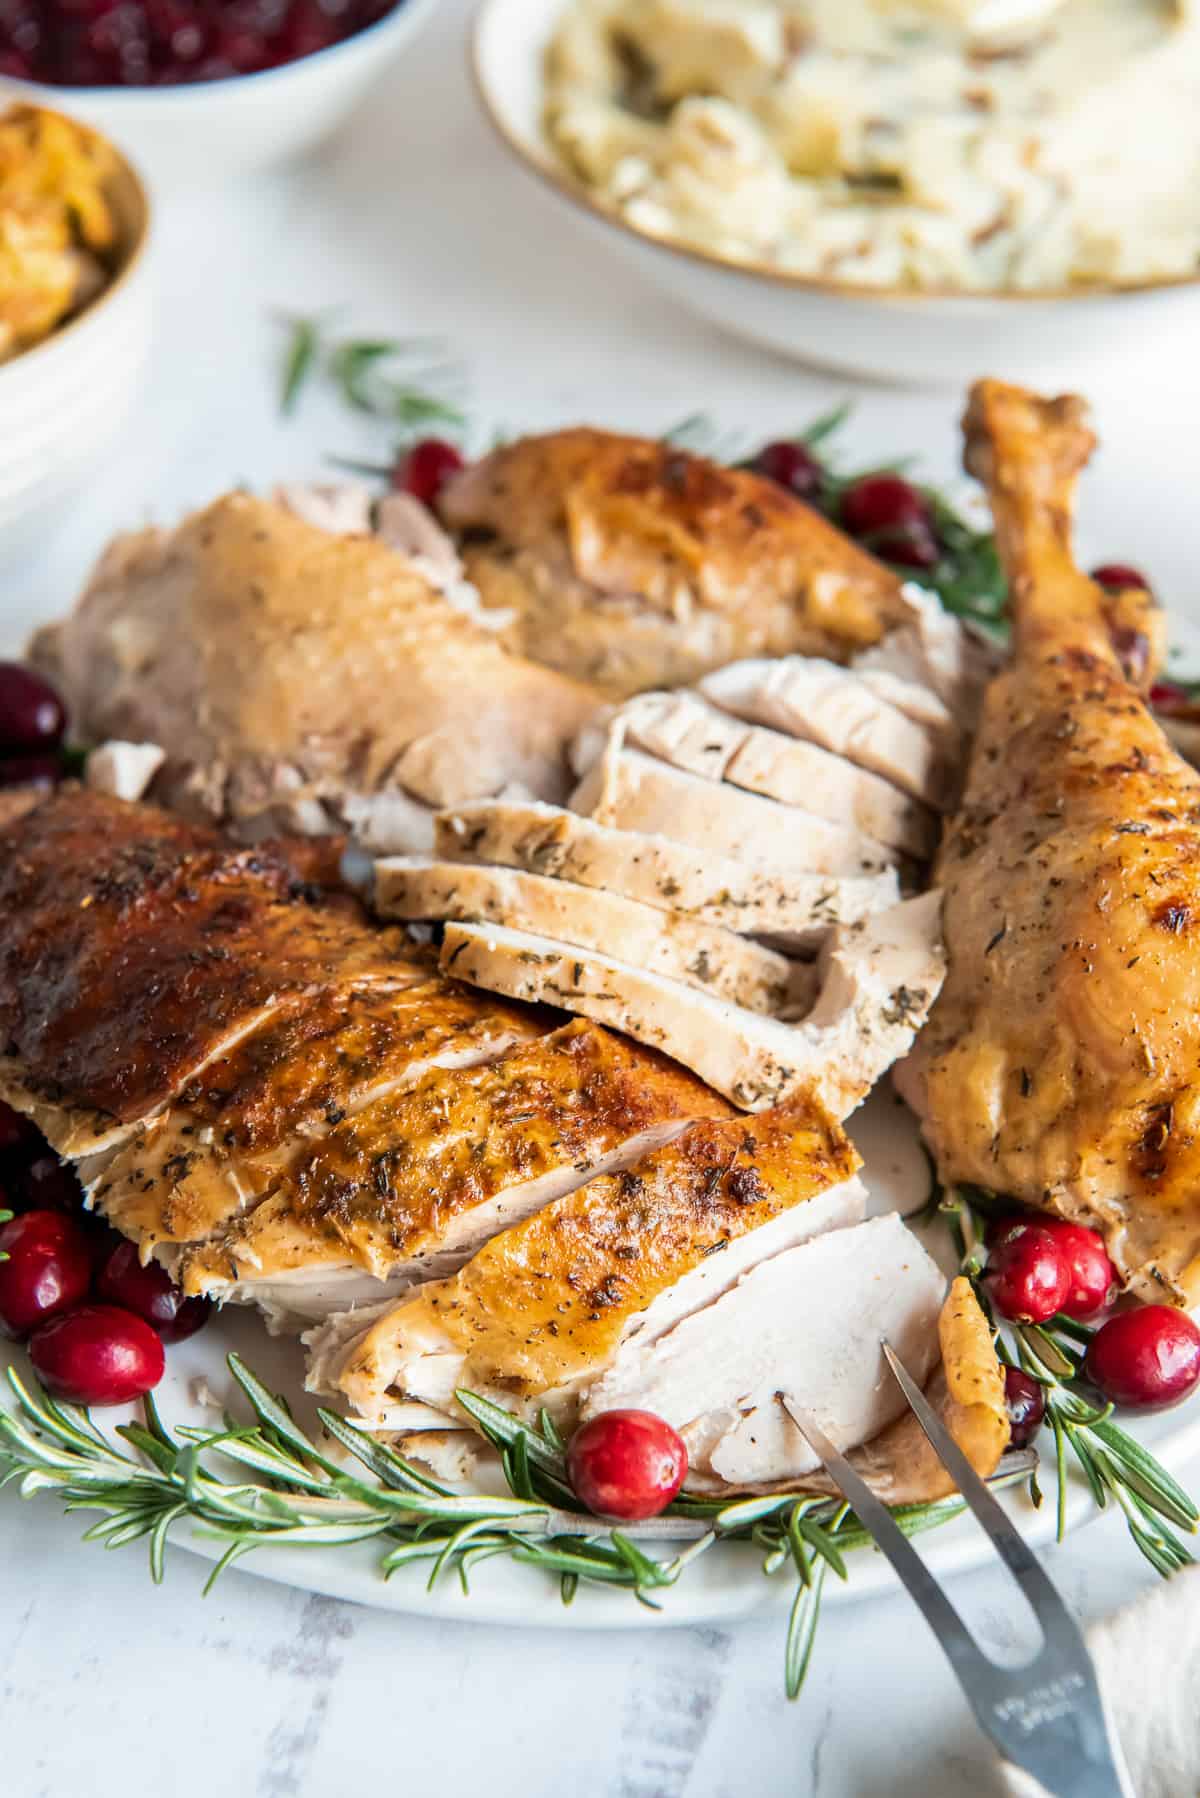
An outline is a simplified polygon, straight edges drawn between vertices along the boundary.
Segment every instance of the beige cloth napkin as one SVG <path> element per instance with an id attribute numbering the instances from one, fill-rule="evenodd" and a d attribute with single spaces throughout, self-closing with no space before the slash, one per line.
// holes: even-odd
<path id="1" fill-rule="evenodd" d="M 1102 1689 L 1123 1748 L 1136 1798 L 1197 1798 L 1200 1793 L 1200 1568 L 1200 1564 L 1183 1570 L 1087 1634 Z M 1043 1787 L 1012 1768 L 1005 1771 L 1006 1786 L 1015 1798 L 1043 1798 Z"/>

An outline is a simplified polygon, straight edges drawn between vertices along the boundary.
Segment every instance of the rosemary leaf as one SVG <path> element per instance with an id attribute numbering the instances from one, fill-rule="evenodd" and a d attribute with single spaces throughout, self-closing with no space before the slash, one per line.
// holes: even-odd
<path id="1" fill-rule="evenodd" d="M 811 1586 L 799 1584 L 790 1615 L 785 1647 L 785 1692 L 790 1701 L 799 1696 L 810 1666 L 820 1612 L 820 1605 L 827 1564 L 822 1560 L 817 1566 Z"/>
<path id="2" fill-rule="evenodd" d="M 294 411 L 302 391 L 315 369 L 321 340 L 321 322 L 315 317 L 294 317 L 288 321 L 289 335 L 284 357 L 280 410 L 285 417 Z"/>

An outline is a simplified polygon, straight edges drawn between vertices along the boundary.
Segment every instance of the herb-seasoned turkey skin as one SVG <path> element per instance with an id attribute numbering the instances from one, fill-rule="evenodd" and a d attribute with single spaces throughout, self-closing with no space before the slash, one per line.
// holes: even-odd
<path id="1" fill-rule="evenodd" d="M 818 1107 L 805 1100 L 748 1118 L 702 1120 L 624 1172 L 598 1177 L 490 1240 L 453 1278 L 432 1283 L 382 1316 L 351 1348 L 340 1371 L 339 1387 L 365 1415 L 377 1413 L 390 1391 L 449 1406 L 455 1385 L 502 1395 L 505 1403 L 532 1401 L 604 1370 L 626 1330 L 657 1296 L 746 1233 L 850 1180 L 861 1161 L 840 1127 Z"/>
<path id="2" fill-rule="evenodd" d="M 649 687 L 681 685 L 737 657 L 805 652 L 846 660 L 907 617 L 898 578 L 809 507 L 760 474 L 719 465 L 666 442 L 577 428 L 515 440 L 463 471 L 445 487 L 439 504 L 445 521 L 462 536 L 464 562 L 486 605 L 515 613 L 510 642 L 523 653 L 621 697 Z"/>
<path id="3" fill-rule="evenodd" d="M 381 1280 L 415 1277 L 430 1256 L 464 1258 L 494 1231 L 587 1179 L 609 1157 L 622 1166 L 699 1116 L 728 1117 L 732 1109 L 700 1082 L 664 1058 L 580 1020 L 485 1065 L 455 1070 L 433 1069 L 411 1089 L 386 1095 L 347 1119 L 292 1167 L 286 1184 L 223 1236 L 185 1255 L 182 1272 L 187 1290 L 217 1292 L 234 1285 L 253 1297 L 254 1284 L 325 1266 L 357 1268 Z"/>
<path id="4" fill-rule="evenodd" d="M 1072 561 L 1070 534 L 1075 479 L 1094 445 L 1078 400 L 1047 400 L 989 380 L 975 388 L 966 420 L 968 466 L 988 484 L 1013 597 L 1013 662 L 989 687 L 962 808 L 946 838 L 937 877 L 943 887 L 948 979 L 902 1076 L 946 1182 L 974 1182 L 1011 1198 L 1102 1229 L 1121 1275 L 1142 1298 L 1200 1300 L 1200 777 L 1172 748 L 1122 664 L 1145 594 L 1132 593 L 1118 611 Z"/>
<path id="5" fill-rule="evenodd" d="M 377 1096 L 415 1083 L 432 1066 L 462 1067 L 489 1060 L 551 1028 L 546 1016 L 435 978 L 400 991 L 377 987 L 319 992 L 302 1010 L 285 1010 L 216 1059 L 185 1085 L 165 1112 L 150 1120 L 104 1169 L 91 1191 L 92 1202 L 145 1252 L 161 1244 L 201 1241 L 252 1205 L 313 1142 Z"/>
<path id="6" fill-rule="evenodd" d="M 429 977 L 400 933 L 360 925 L 299 880 L 285 858 L 267 847 L 236 850 L 216 836 L 151 809 L 67 786 L 0 834 L 0 1040 L 7 1046 L 7 1066 L 41 1102 L 89 1108 L 128 1124 L 162 1104 L 211 1057 L 279 1008 L 323 986 L 377 982 L 401 987 Z"/>

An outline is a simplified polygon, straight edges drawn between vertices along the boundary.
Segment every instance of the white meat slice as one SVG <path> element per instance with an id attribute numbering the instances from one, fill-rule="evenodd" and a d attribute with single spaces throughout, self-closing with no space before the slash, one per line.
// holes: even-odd
<path id="1" fill-rule="evenodd" d="M 602 824 L 647 834 L 659 834 L 759 870 L 807 872 L 847 876 L 877 873 L 896 859 L 884 846 L 858 830 L 735 788 L 685 773 L 644 754 L 612 742 L 578 786 L 569 801 L 572 809 Z"/>
<path id="2" fill-rule="evenodd" d="M 135 802 L 143 798 L 166 759 L 166 751 L 156 744 L 109 740 L 90 752 L 86 757 L 84 777 L 86 786 L 129 802 Z"/>
<path id="3" fill-rule="evenodd" d="M 758 1229 L 728 1242 L 721 1252 L 707 1257 L 654 1299 L 629 1325 L 608 1365 L 613 1371 L 639 1367 L 650 1346 L 683 1319 L 708 1307 L 733 1288 L 750 1267 L 828 1231 L 847 1229 L 862 1222 L 867 1196 L 861 1180 L 856 1176 L 784 1211 Z M 448 1417 L 460 1415 L 454 1400 L 454 1388 L 460 1384 L 464 1357 L 446 1335 L 398 1346 L 395 1360 L 387 1367 L 368 1415 L 372 1428 L 401 1429 L 414 1401 Z M 341 1391 L 341 1377 L 359 1344 L 392 1306 L 385 1303 L 334 1317 L 302 1338 L 309 1351 L 307 1389 L 332 1395 Z M 558 1411 L 578 1398 L 578 1384 L 543 1396 Z M 589 1371 L 588 1386 L 603 1371 L 598 1365 Z M 367 1404 L 365 1394 L 356 1386 L 359 1404 Z"/>
<path id="4" fill-rule="evenodd" d="M 641 694 L 580 732 L 572 749 L 572 765 L 581 776 L 591 769 L 612 735 L 682 770 L 713 780 L 721 781 L 858 830 L 885 845 L 922 859 L 929 856 L 937 840 L 936 820 L 930 810 L 887 781 L 810 742 L 750 724 L 721 711 L 693 692 Z"/>
<path id="5" fill-rule="evenodd" d="M 645 1408 L 667 1419 L 685 1437 L 690 1463 L 689 1486 L 742 1488 L 794 1480 L 816 1472 L 819 1462 L 776 1398 L 784 1391 L 815 1418 L 836 1446 L 844 1451 L 869 1441 L 904 1411 L 904 1398 L 887 1369 L 879 1344 L 885 1335 L 922 1385 L 936 1365 L 939 1315 L 945 1291 L 945 1277 L 898 1217 L 892 1214 L 818 1236 L 755 1264 L 733 1287 L 702 1310 L 693 1310 L 665 1334 L 625 1347 L 609 1370 L 588 1390 L 583 1417 L 619 1407 Z"/>
<path id="6" fill-rule="evenodd" d="M 672 1056 L 745 1110 L 760 1110 L 801 1087 L 810 1088 L 836 1118 L 848 1115 L 895 1060 L 906 1051 L 925 1018 L 945 976 L 940 938 L 940 892 L 903 903 L 857 926 L 835 932 L 823 953 L 817 1002 L 803 1022 L 784 1024 L 646 971 L 615 956 L 507 928 L 480 924 L 447 924 L 441 954 L 441 967 L 456 977 L 509 996 L 549 1003 L 609 1025 Z"/>
<path id="7" fill-rule="evenodd" d="M 876 644 L 856 654 L 850 666 L 863 673 L 883 672 L 931 689 L 967 733 L 975 730 L 984 688 L 1002 660 L 996 647 L 945 609 L 937 596 L 912 583 L 906 583 L 901 592 L 910 614 L 909 622 L 889 632 Z"/>
<path id="8" fill-rule="evenodd" d="M 767 936 L 783 951 L 814 950 L 836 924 L 852 924 L 897 902 L 899 895 L 898 877 L 892 868 L 870 876 L 843 878 L 801 873 L 781 874 L 748 869 L 724 856 L 706 854 L 661 835 L 618 830 L 542 802 L 480 801 L 440 813 L 435 821 L 435 854 L 442 860 L 511 866 L 603 890 L 738 932 Z"/>
<path id="9" fill-rule="evenodd" d="M 563 880 L 517 870 L 411 858 L 391 858 L 376 862 L 373 907 L 380 917 L 415 920 L 496 922 L 587 948 L 619 947 L 623 957 L 651 971 L 716 994 L 751 1010 L 773 1013 L 787 1007 L 795 995 L 793 973 L 808 974 L 782 956 L 720 927 L 669 914 L 639 902 Z"/>
<path id="10" fill-rule="evenodd" d="M 870 684 L 853 671 L 816 658 L 792 657 L 776 659 L 754 659 L 732 664 L 703 677 L 698 688 L 714 705 L 748 721 L 765 725 L 817 744 L 889 780 L 909 794 L 941 811 L 954 799 L 958 772 L 957 760 L 939 735 L 875 692 Z"/>

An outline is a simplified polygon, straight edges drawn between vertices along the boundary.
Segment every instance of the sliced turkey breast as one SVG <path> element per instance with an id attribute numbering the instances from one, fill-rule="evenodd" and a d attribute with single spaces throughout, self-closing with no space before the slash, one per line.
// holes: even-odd
<path id="1" fill-rule="evenodd" d="M 738 656 L 802 651 L 844 657 L 904 618 L 897 578 L 814 510 L 754 471 L 724 467 L 672 444 L 580 428 L 507 442 L 448 482 L 438 501 L 442 517 L 461 537 L 467 571 L 488 605 L 514 615 L 510 640 L 522 653 L 599 684 L 614 696 L 687 681 Z"/>
<path id="2" fill-rule="evenodd" d="M 867 876 L 845 878 L 790 872 L 784 874 L 747 868 L 727 857 L 705 853 L 661 835 L 618 830 L 546 804 L 496 801 L 464 806 L 440 814 L 435 823 L 435 852 L 442 860 L 510 866 L 622 895 L 665 911 L 749 934 L 767 936 L 782 950 L 797 952 L 815 949 L 835 924 L 852 924 L 899 900 L 898 877 L 892 868 Z"/>
<path id="3" fill-rule="evenodd" d="M 645 834 L 660 834 L 758 870 L 807 872 L 858 877 L 877 873 L 895 861 L 895 855 L 859 830 L 733 787 L 696 777 L 612 740 L 570 797 L 571 808 L 601 824 Z"/>
<path id="4" fill-rule="evenodd" d="M 873 689 L 873 685 L 853 671 L 816 659 L 790 657 L 774 661 L 762 659 L 739 662 L 707 676 L 699 684 L 700 691 L 716 706 L 739 717 L 811 741 L 884 778 L 939 811 L 952 804 L 960 769 L 943 738 Z M 922 690 L 913 687 L 915 704 Z"/>
<path id="5" fill-rule="evenodd" d="M 307 1319 L 458 1265 L 493 1233 L 587 1180 L 598 1168 L 625 1166 L 699 1117 L 729 1115 L 725 1103 L 678 1067 L 578 1021 L 487 1064 L 452 1071 L 435 1068 L 410 1088 L 379 1098 L 339 1124 L 292 1165 L 278 1190 L 220 1236 L 185 1253 L 180 1272 L 187 1291 L 251 1300 Z"/>
<path id="6" fill-rule="evenodd" d="M 819 964 L 819 992 L 812 1010 L 801 1023 L 786 1023 L 732 1006 L 716 997 L 653 974 L 618 957 L 499 926 L 447 923 L 441 953 L 443 968 L 455 976 L 514 998 L 542 1001 L 596 1019 L 670 1055 L 746 1110 L 759 1110 L 800 1087 L 815 1093 L 835 1116 L 846 1116 L 913 1040 L 941 985 L 945 967 L 940 941 L 940 894 L 933 893 L 901 904 L 861 924 L 834 932 Z"/>
<path id="7" fill-rule="evenodd" d="M 711 1262 L 714 1282 L 722 1281 L 721 1265 L 734 1244 L 793 1209 L 824 1199 L 824 1222 L 836 1220 L 840 1207 L 826 1196 L 853 1175 L 859 1158 L 838 1126 L 808 1099 L 749 1118 L 698 1122 L 620 1174 L 604 1174 L 493 1237 L 453 1278 L 432 1283 L 379 1318 L 350 1342 L 337 1366 L 322 1358 L 322 1374 L 366 1416 L 379 1418 L 395 1400 L 416 1399 L 452 1415 L 456 1386 L 485 1392 L 522 1411 L 547 1401 L 560 1409 L 611 1361 L 628 1329 L 684 1276 Z M 696 1303 L 709 1295 L 697 1288 Z"/>
<path id="8" fill-rule="evenodd" d="M 794 999 L 810 970 L 790 963 L 785 957 L 716 926 L 669 914 L 634 900 L 561 880 L 518 870 L 395 857 L 375 864 L 374 907 L 381 917 L 415 920 L 496 922 L 592 949 L 619 944 L 623 957 L 646 969 L 720 996 L 754 1011 L 776 1013 Z"/>
<path id="9" fill-rule="evenodd" d="M 936 844 L 937 826 L 932 812 L 887 781 L 810 742 L 751 725 L 717 709 L 694 692 L 640 694 L 613 712 L 602 712 L 579 733 L 572 748 L 572 765 L 581 776 L 590 770 L 613 738 L 642 750 L 682 770 L 743 789 L 855 829 L 878 842 L 918 858 L 927 858 Z"/>
<path id="10" fill-rule="evenodd" d="M 854 655 L 850 666 L 863 674 L 882 672 L 900 678 L 909 688 L 922 687 L 932 690 L 962 729 L 972 735 L 977 724 L 984 688 L 1002 660 L 995 646 L 944 608 L 938 596 L 908 582 L 900 591 L 907 618 L 874 645 Z"/>
<path id="11" fill-rule="evenodd" d="M 322 993 L 302 1010 L 283 1013 L 215 1059 L 108 1161 L 90 1188 L 89 1201 L 148 1255 L 169 1246 L 199 1242 L 252 1208 L 311 1143 L 371 1101 L 415 1084 L 429 1069 L 466 1067 L 495 1059 L 519 1043 L 546 1033 L 552 1027 L 545 1017 L 499 1001 L 483 1006 L 477 993 L 437 978 L 399 992 L 368 989 Z"/>
<path id="12" fill-rule="evenodd" d="M 824 1233 L 758 1261 L 703 1310 L 694 1310 L 664 1333 L 625 1344 L 603 1375 L 588 1390 L 581 1418 L 622 1407 L 649 1409 L 676 1427 L 688 1445 L 690 1488 L 743 1487 L 796 1481 L 818 1470 L 820 1463 L 777 1399 L 782 1391 L 813 1416 L 842 1452 L 871 1440 L 906 1410 L 905 1401 L 882 1356 L 881 1339 L 887 1337 L 923 1386 L 937 1360 L 937 1322 L 945 1292 L 945 1277 L 896 1214 Z"/>
<path id="13" fill-rule="evenodd" d="M 236 850 L 216 835 L 161 812 L 68 785 L 0 833 L 0 1039 L 6 1047 L 0 1095 L 33 1117 L 62 1155 L 90 1153 L 110 1144 L 160 1107 L 205 1066 L 284 1008 L 300 1008 L 321 989 L 377 984 L 398 988 L 429 978 L 401 932 L 367 928 L 299 878 L 280 849 Z"/>

